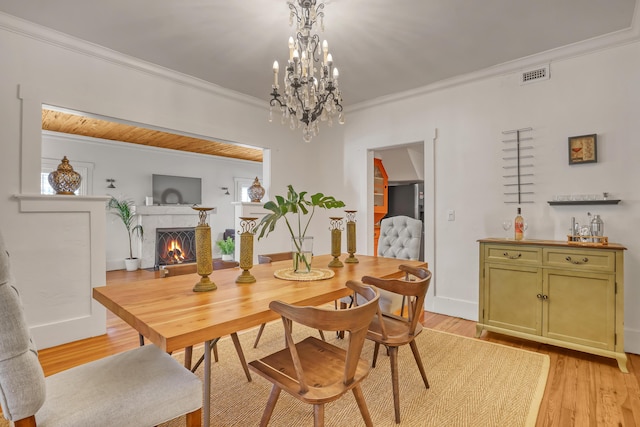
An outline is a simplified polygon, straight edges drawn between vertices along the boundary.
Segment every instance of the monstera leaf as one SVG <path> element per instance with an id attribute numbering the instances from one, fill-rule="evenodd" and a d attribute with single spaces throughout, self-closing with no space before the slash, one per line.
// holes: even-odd
<path id="1" fill-rule="evenodd" d="M 275 201 L 270 201 L 265 204 L 264 208 L 272 212 L 263 217 L 257 227 L 258 239 L 268 236 L 275 228 L 278 222 L 282 217 L 284 219 L 292 238 L 304 238 L 308 227 L 313 216 L 316 208 L 330 209 L 344 207 L 344 202 L 337 200 L 332 196 L 327 196 L 322 193 L 317 193 L 311 196 L 308 200 L 306 190 L 297 194 L 292 185 L 288 185 L 288 191 L 286 197 L 279 196 L 275 196 Z M 289 214 L 293 214 L 293 225 L 287 216 Z M 306 217 L 306 221 L 302 220 Z"/>

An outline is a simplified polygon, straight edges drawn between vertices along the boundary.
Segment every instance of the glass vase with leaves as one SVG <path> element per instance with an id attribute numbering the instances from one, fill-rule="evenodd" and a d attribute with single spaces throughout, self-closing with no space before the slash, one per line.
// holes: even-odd
<path id="1" fill-rule="evenodd" d="M 258 239 L 268 236 L 275 228 L 280 219 L 284 219 L 292 240 L 293 264 L 295 272 L 309 272 L 311 268 L 311 254 L 304 246 L 309 239 L 306 235 L 309 225 L 315 213 L 316 208 L 328 209 L 345 207 L 345 203 L 332 196 L 328 196 L 321 193 L 316 193 L 307 198 L 308 192 L 304 191 L 299 193 L 295 191 L 292 185 L 288 185 L 288 191 L 286 197 L 280 196 L 275 196 L 275 201 L 269 201 L 264 204 L 264 208 L 272 212 L 264 216 L 256 228 Z"/>

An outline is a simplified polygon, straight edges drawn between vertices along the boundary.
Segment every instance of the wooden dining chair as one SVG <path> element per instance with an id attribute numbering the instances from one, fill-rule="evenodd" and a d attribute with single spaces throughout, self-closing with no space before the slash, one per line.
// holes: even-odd
<path id="1" fill-rule="evenodd" d="M 291 251 L 287 252 L 274 253 L 270 254 L 258 255 L 258 260 L 259 264 L 266 264 L 275 261 L 290 260 L 294 259 Z M 254 344 L 253 348 L 257 348 L 260 339 L 266 325 L 266 323 L 262 323 L 259 328 Z M 320 329 L 319 333 L 323 341 L 325 341 L 324 333 Z"/>
<path id="2" fill-rule="evenodd" d="M 411 260 L 418 260 L 421 252 L 422 238 L 422 227 L 423 225 L 421 220 L 402 215 L 400 216 L 387 217 L 381 220 L 380 225 L 380 234 L 378 244 L 377 256 L 381 257 Z M 406 298 L 382 290 L 380 301 L 381 309 L 386 312 L 393 313 L 399 311 L 403 316 L 406 303 Z M 350 297 L 345 297 L 340 300 L 340 307 L 345 309 L 351 302 Z"/>
<path id="3" fill-rule="evenodd" d="M 314 307 L 297 307 L 276 300 L 270 303 L 270 308 L 281 315 L 284 325 L 287 347 L 277 352 L 250 363 L 250 369 L 274 384 L 260 423 L 260 426 L 267 426 L 282 390 L 305 403 L 314 405 L 314 427 L 324 426 L 324 404 L 336 400 L 349 391 L 353 392 L 361 414 L 367 426 L 373 425 L 360 385 L 370 370 L 368 362 L 360 357 L 368 327 L 377 309 L 379 297 L 378 291 L 357 281 L 348 281 L 346 285 L 364 298 L 367 303 L 344 310 L 330 310 Z M 328 330 L 345 330 L 349 332 L 347 351 L 314 337 L 308 337 L 295 344 L 291 333 L 293 322 L 317 329 Z"/>
<path id="4" fill-rule="evenodd" d="M 258 255 L 258 264 L 266 264 L 270 263 L 274 261 L 287 260 L 292 260 L 292 251 L 287 251 L 289 252 L 284 252 L 269 254 Z M 266 325 L 266 323 L 262 323 L 259 328 L 259 330 L 255 340 L 253 348 L 257 348 L 260 339 Z"/>
<path id="5" fill-rule="evenodd" d="M 249 382 L 252 380 L 244 354 L 243 350 L 240 343 L 238 335 L 234 331 L 231 336 L 237 354 L 244 371 L 246 377 Z M 197 270 L 197 264 L 181 264 L 174 267 L 184 267 L 182 268 L 176 268 L 168 269 L 172 272 L 162 277 L 166 277 L 185 274 L 194 274 Z M 193 346 L 185 347 L 184 364 L 185 368 L 195 371 L 204 360 L 204 355 L 200 357 L 200 358 L 192 368 L 192 362 Z M 218 270 L 237 267 L 238 263 L 234 261 L 220 261 L 216 260 L 213 262 L 214 270 Z M 216 338 L 213 342 L 211 347 L 214 357 L 216 363 L 219 359 L 217 347 L 217 343 L 220 338 Z M 140 344 L 144 345 L 144 339 L 140 334 Z"/>
<path id="6" fill-rule="evenodd" d="M 68 427 L 149 426 L 158 425 L 174 418 L 186 416 L 186 427 L 196 427 L 201 425 L 201 416 L 203 384 L 198 377 L 182 367 L 175 359 L 154 345 L 140 347 L 77 366 L 45 378 L 34 343 L 31 339 L 14 278 L 11 274 L 8 253 L 0 234 L 0 404 L 3 417 L 12 422 L 15 427 Z"/>
<path id="7" fill-rule="evenodd" d="M 375 287 L 407 298 L 408 313 L 406 318 L 392 313 L 385 312 L 379 307 L 376 315 L 369 326 L 367 339 L 374 341 L 374 352 L 371 367 L 375 367 L 379 350 L 381 343 L 388 349 L 390 360 L 395 417 L 395 422 L 400 424 L 398 364 L 398 347 L 409 344 L 426 388 L 428 389 L 429 385 L 415 339 L 423 328 L 419 320 L 423 309 L 426 295 L 432 275 L 427 269 L 420 267 L 413 267 L 401 264 L 398 268 L 408 274 L 404 279 L 384 279 L 367 276 L 362 277 L 362 282 Z"/>

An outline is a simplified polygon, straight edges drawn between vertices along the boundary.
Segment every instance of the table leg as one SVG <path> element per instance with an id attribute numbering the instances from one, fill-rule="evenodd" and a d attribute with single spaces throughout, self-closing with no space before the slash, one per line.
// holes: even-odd
<path id="1" fill-rule="evenodd" d="M 203 427 L 210 427 L 210 402 L 211 386 L 210 382 L 211 374 L 211 348 L 212 340 L 204 341 L 204 384 L 203 419 Z"/>

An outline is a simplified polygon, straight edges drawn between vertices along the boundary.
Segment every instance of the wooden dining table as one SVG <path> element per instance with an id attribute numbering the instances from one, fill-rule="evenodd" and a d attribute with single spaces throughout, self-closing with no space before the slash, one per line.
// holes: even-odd
<path id="1" fill-rule="evenodd" d="M 313 256 L 312 268 L 331 270 L 335 275 L 327 279 L 311 281 L 285 280 L 275 277 L 274 272 L 291 266 L 291 260 L 255 265 L 249 270 L 256 279 L 256 283 L 240 284 L 235 282 L 242 270 L 235 268 L 214 271 L 209 277 L 217 286 L 217 290 L 206 292 L 194 292 L 193 288 L 200 278 L 198 274 L 191 274 L 144 280 L 93 288 L 93 298 L 127 323 L 152 343 L 169 353 L 204 343 L 204 401 L 203 410 L 204 426 L 208 427 L 210 422 L 211 364 L 211 346 L 218 338 L 277 319 L 278 315 L 269 309 L 269 302 L 276 300 L 299 306 L 317 306 L 334 301 L 352 293 L 344 284 L 349 280 L 359 280 L 366 275 L 378 277 L 403 277 L 405 273 L 398 270 L 398 265 L 427 266 L 425 262 L 357 255 L 358 263 L 336 268 L 326 267 L 333 258 L 329 255 Z"/>

